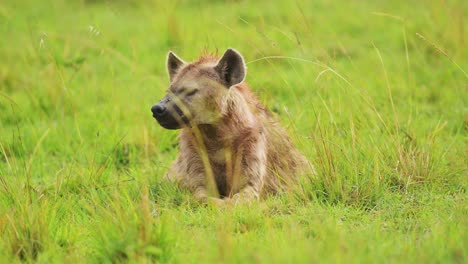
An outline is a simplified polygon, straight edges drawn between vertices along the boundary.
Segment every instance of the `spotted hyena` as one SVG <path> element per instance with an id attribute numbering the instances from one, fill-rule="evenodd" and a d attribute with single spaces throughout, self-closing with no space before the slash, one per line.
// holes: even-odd
<path id="1" fill-rule="evenodd" d="M 193 63 L 185 62 L 170 51 L 167 58 L 167 67 L 171 83 L 166 96 L 157 104 L 152 107 L 153 116 L 161 126 L 167 129 L 180 129 L 179 153 L 166 176 L 177 181 L 180 185 L 192 191 L 196 198 L 202 201 L 212 200 L 220 202 L 230 200 L 247 200 L 257 199 L 268 193 L 274 193 L 284 190 L 297 180 L 298 174 L 308 167 L 306 160 L 295 147 L 283 129 L 271 113 L 260 102 L 245 82 L 246 66 L 243 58 L 235 49 L 228 49 L 221 58 L 211 55 L 205 55 Z"/>

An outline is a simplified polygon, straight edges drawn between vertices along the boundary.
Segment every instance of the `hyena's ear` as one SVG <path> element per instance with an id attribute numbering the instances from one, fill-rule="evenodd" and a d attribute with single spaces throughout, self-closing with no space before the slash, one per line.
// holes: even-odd
<path id="1" fill-rule="evenodd" d="M 243 57 L 236 50 L 232 49 L 227 49 L 223 56 L 215 67 L 214 69 L 217 71 L 221 78 L 226 84 L 228 88 L 232 86 L 242 82 L 244 80 L 246 73 L 246 66 Z"/>
<path id="2" fill-rule="evenodd" d="M 171 51 L 170 50 L 167 56 L 167 69 L 171 82 L 178 71 L 182 66 L 186 64 L 186 63 Z"/>

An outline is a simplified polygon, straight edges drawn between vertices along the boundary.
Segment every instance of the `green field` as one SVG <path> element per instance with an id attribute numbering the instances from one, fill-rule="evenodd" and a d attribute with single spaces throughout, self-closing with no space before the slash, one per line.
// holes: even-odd
<path id="1" fill-rule="evenodd" d="M 468 113 L 466 105 L 468 98 L 468 1 L 327 1 L 183 1 L 25 1 L 4 0 L 0 5 L 0 262 L 79 263 L 149 262 L 176 263 L 468 263 L 467 147 Z M 163 97 L 169 83 L 165 67 L 166 54 L 170 49 L 187 61 L 194 60 L 206 50 L 222 54 L 230 46 L 243 54 L 248 64 L 247 82 L 287 129 L 297 146 L 316 167 L 318 175 L 305 175 L 295 190 L 249 205 L 220 207 L 196 203 L 191 194 L 163 180 L 163 175 L 177 153 L 177 132 L 162 129 L 151 116 L 150 108 Z"/>

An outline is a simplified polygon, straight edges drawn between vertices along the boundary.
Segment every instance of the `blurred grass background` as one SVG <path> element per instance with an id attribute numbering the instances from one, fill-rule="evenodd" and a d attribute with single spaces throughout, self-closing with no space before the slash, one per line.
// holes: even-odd
<path id="1" fill-rule="evenodd" d="M 468 5 L 465 1 L 181 1 L 20 1 L 0 1 L 0 262 L 72 262 L 108 263 L 112 262 L 239 263 L 360 263 L 364 262 L 467 263 L 466 149 L 468 68 L 466 20 Z M 229 47 L 237 48 L 248 62 L 247 81 L 287 128 L 298 147 L 317 168 L 318 175 L 305 175 L 295 191 L 259 202 L 229 209 L 198 205 L 190 194 L 162 180 L 162 176 L 177 152 L 177 132 L 161 129 L 151 116 L 150 109 L 164 94 L 169 82 L 165 68 L 165 56 L 170 49 L 187 61 L 194 60 L 205 50 L 222 52 Z"/>

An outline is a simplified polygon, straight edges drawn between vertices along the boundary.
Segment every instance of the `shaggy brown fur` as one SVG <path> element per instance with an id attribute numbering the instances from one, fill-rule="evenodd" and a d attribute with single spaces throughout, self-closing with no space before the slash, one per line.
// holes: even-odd
<path id="1" fill-rule="evenodd" d="M 185 63 L 170 51 L 167 64 L 171 82 L 168 95 L 157 105 L 153 107 L 153 112 L 160 125 L 170 129 L 181 128 L 180 137 L 180 153 L 168 172 L 167 177 L 177 180 L 182 186 L 190 189 L 199 200 L 205 201 L 210 197 L 218 201 L 258 199 L 268 193 L 274 193 L 286 189 L 297 180 L 297 176 L 307 167 L 307 161 L 294 146 L 285 132 L 272 115 L 260 102 L 244 81 L 246 70 L 242 56 L 234 50 L 228 49 L 221 59 L 211 55 L 203 56 L 193 63 Z"/>

